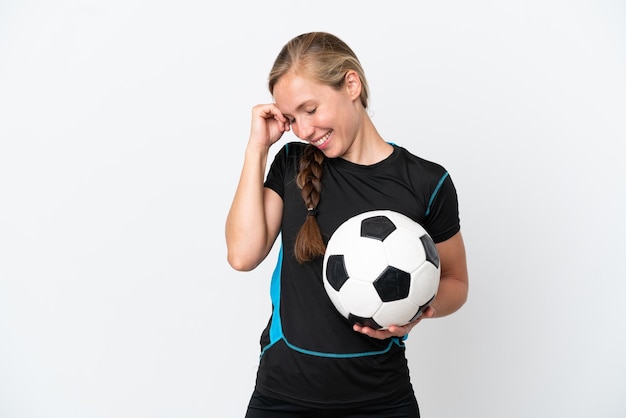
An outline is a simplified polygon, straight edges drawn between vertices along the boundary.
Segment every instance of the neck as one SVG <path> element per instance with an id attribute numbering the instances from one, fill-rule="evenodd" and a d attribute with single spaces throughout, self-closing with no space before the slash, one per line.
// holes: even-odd
<path id="1" fill-rule="evenodd" d="M 383 139 L 376 129 L 369 116 L 365 116 L 362 127 L 349 151 L 340 158 L 342 158 L 353 163 L 363 165 L 371 165 L 379 162 L 390 156 L 393 151 L 393 147 Z"/>

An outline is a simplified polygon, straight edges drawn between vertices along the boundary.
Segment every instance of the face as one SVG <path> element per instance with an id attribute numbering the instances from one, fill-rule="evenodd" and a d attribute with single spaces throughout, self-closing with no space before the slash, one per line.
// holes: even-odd
<path id="1" fill-rule="evenodd" d="M 360 88 L 360 83 L 356 74 L 348 73 L 343 87 L 339 90 L 293 73 L 288 73 L 281 77 L 274 87 L 273 94 L 276 105 L 290 122 L 292 130 L 297 137 L 312 144 L 322 150 L 327 157 L 334 158 L 346 154 L 358 139 L 364 110 L 359 100 Z"/>

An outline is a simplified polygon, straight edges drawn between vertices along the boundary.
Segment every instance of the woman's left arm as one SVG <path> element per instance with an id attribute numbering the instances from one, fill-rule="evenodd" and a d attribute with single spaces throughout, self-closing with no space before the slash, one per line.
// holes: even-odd
<path id="1" fill-rule="evenodd" d="M 438 292 L 433 302 L 431 304 L 435 314 L 430 317 L 442 317 L 453 313 L 462 307 L 467 300 L 468 290 L 468 274 L 465 247 L 461 233 L 460 231 L 449 239 L 436 245 L 440 257 L 441 267 L 441 271 L 440 282 Z"/>

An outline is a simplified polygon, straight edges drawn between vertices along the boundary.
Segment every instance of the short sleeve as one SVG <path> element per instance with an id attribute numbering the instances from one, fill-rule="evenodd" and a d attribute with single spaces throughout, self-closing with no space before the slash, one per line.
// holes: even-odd
<path id="1" fill-rule="evenodd" d="M 303 151 L 303 143 L 291 142 L 284 145 L 276 154 L 271 164 L 264 183 L 264 186 L 273 190 L 284 200 L 285 194 L 285 186 L 290 182 L 295 181 L 295 177 L 297 173 L 297 167 L 299 159 Z"/>
<path id="2" fill-rule="evenodd" d="M 436 186 L 430 197 L 425 216 L 425 227 L 433 239 L 437 243 L 442 242 L 450 238 L 460 230 L 460 223 L 457 192 L 449 173 L 446 172 L 439 181 Z"/>

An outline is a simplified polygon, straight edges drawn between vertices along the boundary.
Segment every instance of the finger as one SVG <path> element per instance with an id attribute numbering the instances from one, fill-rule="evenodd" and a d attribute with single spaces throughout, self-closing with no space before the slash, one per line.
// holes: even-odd
<path id="1" fill-rule="evenodd" d="M 369 336 L 374 338 L 375 332 L 376 331 L 371 328 L 366 326 L 361 326 L 357 324 L 356 323 L 353 327 L 353 330 Z"/>
<path id="2" fill-rule="evenodd" d="M 366 335 L 369 337 L 384 340 L 394 335 L 387 330 L 376 330 L 372 328 L 365 326 L 360 326 L 356 324 L 353 327 L 354 331 L 356 331 Z"/>
<path id="3" fill-rule="evenodd" d="M 269 104 L 262 108 L 260 116 L 266 120 L 273 119 L 276 121 L 276 125 L 281 133 L 283 133 L 290 130 L 290 122 L 277 107 L 273 104 Z"/>
<path id="4" fill-rule="evenodd" d="M 288 120 L 282 113 L 279 109 L 275 107 L 276 111 L 276 113 L 274 113 L 274 118 L 281 123 L 288 125 L 289 125 L 289 121 Z"/>
<path id="5" fill-rule="evenodd" d="M 287 131 L 291 130 L 291 122 L 290 124 L 288 119 L 283 116 L 282 119 L 277 116 L 279 115 L 275 116 L 274 117 L 279 123 L 283 131 Z"/>
<path id="6" fill-rule="evenodd" d="M 254 107 L 254 112 L 258 114 L 261 118 L 268 119 L 273 118 L 282 124 L 288 123 L 286 118 L 278 108 L 275 104 L 264 104 L 262 105 L 258 105 Z"/>
<path id="7" fill-rule="evenodd" d="M 389 333 L 393 336 L 398 337 L 403 337 L 410 332 L 410 327 L 406 326 L 401 326 L 403 327 L 393 325 L 388 328 Z"/>
<path id="8" fill-rule="evenodd" d="M 274 119 L 276 120 L 281 132 L 289 131 L 290 129 L 290 124 L 288 120 L 283 116 L 282 118 L 278 115 L 274 115 Z"/>

